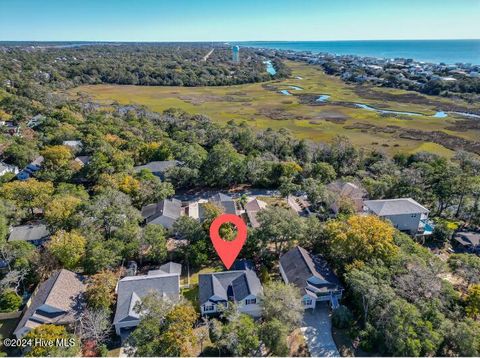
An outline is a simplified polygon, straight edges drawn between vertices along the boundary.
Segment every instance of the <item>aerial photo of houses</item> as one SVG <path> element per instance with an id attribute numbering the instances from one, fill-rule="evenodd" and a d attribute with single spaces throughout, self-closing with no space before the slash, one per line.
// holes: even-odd
<path id="1" fill-rule="evenodd" d="M 0 357 L 480 357 L 480 21 L 480 0 L 317 1 L 297 0 L 222 2 L 210 0 L 173 2 L 150 0 L 61 1 L 0 0 L 0 337 Z"/>

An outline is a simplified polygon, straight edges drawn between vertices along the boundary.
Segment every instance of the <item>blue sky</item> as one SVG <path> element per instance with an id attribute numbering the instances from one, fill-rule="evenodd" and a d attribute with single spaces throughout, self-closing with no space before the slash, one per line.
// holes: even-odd
<path id="1" fill-rule="evenodd" d="M 0 40 L 12 40 L 59 41 L 66 40 L 103 41 L 188 41 L 329 40 L 393 39 L 433 39 L 480 38 L 480 0 L 274 0 L 112 0 L 0 0 Z"/>

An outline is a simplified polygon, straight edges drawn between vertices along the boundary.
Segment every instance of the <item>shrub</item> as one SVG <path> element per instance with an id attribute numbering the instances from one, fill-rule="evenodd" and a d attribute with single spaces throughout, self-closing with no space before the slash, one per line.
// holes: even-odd
<path id="1" fill-rule="evenodd" d="M 353 321 L 353 316 L 351 312 L 346 306 L 342 305 L 333 311 L 332 320 L 333 325 L 337 328 L 344 329 L 342 328 L 347 328 L 351 326 Z"/>
<path id="2" fill-rule="evenodd" d="M 7 290 L 1 294 L 0 297 L 0 312 L 10 312 L 17 311 L 20 307 L 22 303 L 22 299 L 17 293 L 12 290 Z"/>

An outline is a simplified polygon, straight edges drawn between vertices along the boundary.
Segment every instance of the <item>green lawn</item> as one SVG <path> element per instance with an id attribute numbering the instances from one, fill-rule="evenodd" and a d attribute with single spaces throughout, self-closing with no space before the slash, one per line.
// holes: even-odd
<path id="1" fill-rule="evenodd" d="M 205 114 L 217 122 L 222 123 L 232 120 L 239 122 L 245 121 L 251 126 L 258 129 L 275 128 L 273 129 L 287 128 L 298 137 L 320 141 L 329 141 L 337 135 L 346 135 L 357 146 L 381 149 L 392 153 L 401 151 L 412 152 L 428 149 L 447 156 L 451 155 L 451 151 L 439 144 L 400 138 L 398 134 L 403 129 L 414 129 L 426 132 L 439 131 L 470 140 L 480 137 L 480 131 L 472 130 L 461 132 L 452 130 L 451 127 L 460 117 L 435 118 L 431 117 L 442 105 L 454 104 L 463 106 L 468 109 L 473 107 L 460 100 L 454 101 L 444 98 L 421 95 L 417 93 L 393 89 L 368 87 L 367 93 L 359 92 L 357 87 L 345 83 L 336 77 L 326 75 L 316 67 L 296 62 L 289 62 L 292 72 L 292 78 L 272 82 L 219 87 L 170 87 L 106 85 L 83 86 L 71 90 L 72 95 L 82 92 L 93 96 L 97 101 L 107 104 L 117 101 L 122 104 L 140 104 L 159 112 L 172 107 L 176 107 L 191 113 Z M 331 95 L 330 104 L 319 106 L 301 103 L 299 96 L 284 96 L 277 91 L 292 85 L 302 87 L 302 91 L 289 90 L 292 94 Z M 375 112 L 352 107 L 351 103 L 364 103 L 369 105 L 393 110 L 424 113 L 424 115 L 412 117 L 403 117 L 383 116 Z M 398 130 L 388 133 L 370 128 L 358 128 L 358 124 L 383 128 L 394 125 Z M 415 96 L 415 101 L 406 100 L 403 96 Z M 333 106 L 332 101 L 341 103 Z M 294 79 L 297 75 L 303 79 Z"/>
<path id="2" fill-rule="evenodd" d="M 190 287 L 182 289 L 182 294 L 186 299 L 190 301 L 196 310 L 199 310 L 198 296 L 199 290 L 198 283 L 199 277 L 198 279 L 199 274 L 215 272 L 222 271 L 222 267 L 205 267 L 191 274 L 190 279 Z M 186 279 L 183 279 L 183 282 L 186 282 Z"/>

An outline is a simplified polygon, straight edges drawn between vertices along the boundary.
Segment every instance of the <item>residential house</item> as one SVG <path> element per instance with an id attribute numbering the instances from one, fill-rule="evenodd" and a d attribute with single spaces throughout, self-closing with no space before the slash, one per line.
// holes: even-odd
<path id="1" fill-rule="evenodd" d="M 148 271 L 148 275 L 170 274 L 177 274 L 180 276 L 182 272 L 182 265 L 174 262 L 169 262 L 167 263 L 162 265 L 156 270 L 152 270 Z"/>
<path id="2" fill-rule="evenodd" d="M 248 218 L 251 226 L 254 228 L 258 228 L 260 225 L 257 219 L 257 215 L 259 211 L 263 210 L 267 207 L 267 203 L 265 203 L 265 202 L 255 198 L 247 203 L 244 208 Z"/>
<path id="3" fill-rule="evenodd" d="M 365 190 L 359 186 L 353 183 L 349 182 L 345 182 L 341 180 L 337 180 L 327 185 L 327 189 L 334 194 L 333 202 L 330 207 L 333 212 L 337 215 L 339 212 L 344 202 L 347 201 L 351 202 L 356 212 L 361 212 L 363 209 L 363 201 L 367 194 Z"/>
<path id="4" fill-rule="evenodd" d="M 141 213 L 144 219 L 146 224 L 158 224 L 163 225 L 166 229 L 171 229 L 176 220 L 181 216 L 182 210 L 181 201 L 174 199 L 166 199 L 154 204 L 150 204 L 142 208 Z"/>
<path id="5" fill-rule="evenodd" d="M 78 156 L 76 157 L 75 157 L 74 161 L 80 165 L 82 167 L 89 164 L 90 162 L 91 157 L 89 156 Z"/>
<path id="6" fill-rule="evenodd" d="M 218 193 L 208 198 L 208 202 L 213 204 L 220 208 L 221 212 L 225 214 L 229 214 L 238 215 L 236 204 L 232 197 L 222 193 Z M 205 219 L 206 213 L 204 208 L 205 202 L 203 199 L 202 201 L 198 203 L 198 218 L 201 222 Z M 194 214 L 194 210 L 188 210 L 190 211 Z"/>
<path id="7" fill-rule="evenodd" d="M 289 283 L 294 285 L 300 289 L 302 296 L 302 301 L 304 308 L 315 308 L 317 302 L 329 302 L 332 308 L 337 308 L 339 305 L 338 301 L 342 298 L 343 288 L 338 279 L 325 260 L 318 256 L 314 256 L 301 247 L 297 246 L 281 256 L 279 262 L 280 273 L 285 283 Z"/>
<path id="8" fill-rule="evenodd" d="M 69 326 L 74 324 L 78 321 L 84 307 L 84 294 L 86 287 L 84 277 L 68 270 L 63 269 L 52 273 L 47 280 L 39 284 L 29 300 L 27 304 L 27 308 L 22 317 L 14 332 L 16 337 L 20 338 L 33 329 L 43 324 L 47 324 L 64 325 Z"/>
<path id="9" fill-rule="evenodd" d="M 218 314 L 223 309 L 228 306 L 229 302 L 233 302 L 238 305 L 239 312 L 251 315 L 253 317 L 257 317 L 261 316 L 261 308 L 260 295 L 264 290 L 254 270 L 246 267 L 244 270 L 236 270 L 203 274 L 199 274 L 199 299 L 201 314 L 204 315 Z"/>
<path id="10" fill-rule="evenodd" d="M 2 176 L 8 173 L 18 174 L 19 170 L 16 166 L 4 163 L 5 162 L 0 162 L 0 176 Z"/>
<path id="11" fill-rule="evenodd" d="M 169 161 L 153 161 L 148 163 L 144 165 L 136 166 L 134 168 L 134 172 L 137 173 L 141 172 L 143 170 L 147 170 L 151 171 L 154 175 L 162 179 L 163 180 L 168 169 L 173 168 L 180 165 L 182 163 L 176 160 L 171 160 Z"/>
<path id="12" fill-rule="evenodd" d="M 5 127 L 4 131 L 10 135 L 13 136 L 19 136 L 20 134 L 20 127 L 13 122 L 11 121 L 5 121 L 3 127 Z"/>
<path id="13" fill-rule="evenodd" d="M 203 209 L 199 209 L 205 204 L 209 201 L 205 199 L 200 199 L 200 200 L 188 203 L 188 206 L 185 207 L 185 215 L 186 215 L 197 220 L 201 220 L 200 216 L 201 212 L 203 215 L 204 213 Z"/>
<path id="14" fill-rule="evenodd" d="M 137 306 L 148 293 L 156 292 L 166 299 L 174 301 L 178 301 L 180 296 L 180 276 L 176 265 L 169 265 L 163 268 L 167 270 L 171 269 L 176 272 L 169 273 L 161 270 L 163 272 L 150 272 L 146 275 L 125 277 L 119 281 L 116 288 L 117 298 L 117 304 L 113 324 L 118 335 L 124 338 L 139 324 L 141 317 L 141 313 L 137 311 Z"/>
<path id="15" fill-rule="evenodd" d="M 476 232 L 458 232 L 454 234 L 453 240 L 456 246 L 463 252 L 478 253 L 480 254 L 480 233 Z"/>
<path id="16" fill-rule="evenodd" d="M 37 115 L 33 117 L 27 122 L 27 126 L 30 128 L 34 128 L 41 124 L 46 118 L 46 117 L 41 114 L 37 114 Z"/>
<path id="17" fill-rule="evenodd" d="M 34 176 L 35 173 L 39 171 L 44 160 L 44 156 L 38 156 L 36 159 L 29 164 L 17 175 L 17 179 L 22 180 L 26 180 Z"/>
<path id="18" fill-rule="evenodd" d="M 34 245 L 38 246 L 44 243 L 49 238 L 50 234 L 45 224 L 28 224 L 14 227 L 10 229 L 8 240 L 9 242 L 16 241 L 20 241 L 29 242 Z"/>
<path id="19" fill-rule="evenodd" d="M 82 141 L 78 140 L 65 140 L 67 141 L 63 141 L 62 145 L 70 147 L 73 151 L 78 152 L 82 151 L 83 145 Z"/>
<path id="20" fill-rule="evenodd" d="M 433 225 L 428 219 L 429 210 L 411 198 L 400 198 L 398 199 L 372 200 L 364 200 L 364 212 L 368 214 L 374 214 L 384 219 L 388 219 L 394 227 L 401 231 L 406 232 L 413 236 L 418 235 L 430 235 L 433 231 Z"/>
<path id="21" fill-rule="evenodd" d="M 209 202 L 210 202 L 216 205 L 221 209 L 222 209 L 223 213 L 237 215 L 237 209 L 236 204 L 232 197 L 222 193 L 218 193 L 209 198 Z"/>
<path id="22" fill-rule="evenodd" d="M 307 199 L 306 196 L 299 196 L 289 195 L 287 198 L 287 202 L 288 206 L 300 216 L 307 216 L 311 215 L 310 206 L 310 204 Z"/>

